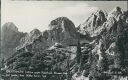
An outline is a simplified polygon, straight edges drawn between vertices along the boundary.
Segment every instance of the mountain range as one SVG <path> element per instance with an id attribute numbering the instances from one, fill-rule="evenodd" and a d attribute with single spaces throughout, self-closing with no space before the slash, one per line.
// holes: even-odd
<path id="1" fill-rule="evenodd" d="M 105 77 L 104 72 L 112 71 L 113 72 L 114 69 L 117 69 L 125 73 L 128 69 L 128 15 L 128 11 L 123 11 L 120 7 L 116 7 L 109 13 L 104 12 L 106 11 L 99 10 L 91 14 L 86 21 L 82 23 L 77 27 L 75 27 L 74 23 L 69 19 L 66 17 L 59 17 L 54 20 L 51 21 L 48 27 L 48 30 L 46 30 L 42 32 L 40 30 L 36 29 L 33 30 L 29 33 L 27 33 L 19 32 L 17 27 L 16 27 L 14 23 L 10 22 L 7 23 L 3 25 L 2 30 L 2 47 L 2 56 L 7 59 L 5 60 L 6 64 L 8 67 L 8 69 L 21 70 L 30 70 L 34 71 L 37 70 L 48 71 L 52 69 L 54 71 L 59 72 L 63 72 L 69 69 L 71 69 L 72 76 L 77 73 L 81 73 L 84 72 L 84 76 L 88 76 L 93 80 L 104 80 L 104 78 L 106 78 L 105 80 L 117 80 L 110 76 Z"/>

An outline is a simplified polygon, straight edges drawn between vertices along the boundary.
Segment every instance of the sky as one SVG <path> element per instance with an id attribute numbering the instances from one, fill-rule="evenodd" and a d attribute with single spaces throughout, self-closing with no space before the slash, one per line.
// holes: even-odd
<path id="1" fill-rule="evenodd" d="M 34 29 L 36 28 L 40 30 L 41 31 L 43 31 L 47 29 L 50 22 L 58 17 L 62 17 L 63 16 L 69 18 L 74 23 L 76 27 L 88 18 L 90 14 L 100 9 L 103 10 L 105 10 L 107 12 L 111 11 L 114 7 L 119 6 L 124 10 L 128 9 L 126 8 L 127 4 L 126 1 L 16 1 L 2 0 L 1 9 L 1 24 L 3 25 L 7 22 L 12 22 L 18 27 L 19 31 L 25 32 L 29 32 Z"/>

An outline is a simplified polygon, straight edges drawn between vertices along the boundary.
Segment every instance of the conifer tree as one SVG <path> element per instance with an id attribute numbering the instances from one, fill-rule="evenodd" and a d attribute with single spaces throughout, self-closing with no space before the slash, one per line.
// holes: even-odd
<path id="1" fill-rule="evenodd" d="M 77 53 L 76 58 L 78 59 L 76 59 L 78 64 L 80 64 L 81 60 L 81 56 L 82 56 L 81 52 L 81 48 L 79 40 L 78 39 L 77 48 Z"/>

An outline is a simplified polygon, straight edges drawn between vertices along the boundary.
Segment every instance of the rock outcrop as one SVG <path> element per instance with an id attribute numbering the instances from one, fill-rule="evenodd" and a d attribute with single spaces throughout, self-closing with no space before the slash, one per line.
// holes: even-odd
<path id="1" fill-rule="evenodd" d="M 25 51 L 25 52 L 27 51 L 35 53 L 36 53 L 40 52 L 39 53 L 45 49 L 48 49 L 46 48 L 50 47 L 56 43 L 59 43 L 66 46 L 75 45 L 77 44 L 78 38 L 78 37 L 75 26 L 74 26 L 73 22 L 68 19 L 69 18 L 64 17 L 60 17 L 52 21 L 51 22 L 49 25 L 49 29 L 43 32 L 41 32 L 37 29 L 35 29 L 33 30 L 20 40 L 20 45 L 15 49 L 18 51 Z"/>
<path id="2" fill-rule="evenodd" d="M 14 55 L 7 60 L 7 65 L 9 69 L 20 70 L 44 71 L 65 72 L 69 69 L 74 78 L 76 79 L 89 77 L 92 80 L 104 80 L 110 79 L 110 80 L 114 77 L 110 76 L 106 76 L 106 73 L 111 72 L 116 72 L 120 71 L 124 74 L 128 72 L 128 53 L 128 11 L 123 11 L 121 8 L 117 7 L 113 10 L 108 14 L 107 15 L 104 11 L 100 10 L 94 13 L 83 23 L 76 29 L 75 26 L 72 21 L 65 17 L 60 17 L 54 20 L 52 20 L 48 27 L 49 27 L 49 29 L 43 32 L 41 32 L 37 29 L 32 30 L 32 31 L 24 36 L 23 33 L 19 33 L 17 28 L 12 24 L 7 24 L 3 26 L 13 26 L 8 29 L 5 29 L 9 27 L 5 27 L 2 31 L 7 32 L 7 30 L 9 34 L 4 34 L 5 38 L 2 39 L 6 41 L 3 43 L 5 47 L 9 46 L 5 43 L 9 43 L 11 40 L 11 47 L 14 48 L 16 47 L 16 51 Z"/>
<path id="3" fill-rule="evenodd" d="M 54 70 L 55 68 L 55 71 L 66 71 L 67 67 L 66 67 L 68 63 L 67 62 L 68 58 L 71 61 L 73 61 L 75 57 L 76 53 L 75 55 L 74 49 L 72 52 L 72 47 L 70 47 L 71 46 L 77 45 L 78 38 L 76 30 L 74 25 L 72 21 L 65 17 L 60 17 L 52 21 L 51 22 L 49 25 L 49 30 L 47 30 L 43 32 L 41 32 L 37 29 L 32 30 L 31 32 L 26 34 L 26 36 L 21 38 L 19 46 L 16 47 L 16 51 L 7 61 L 7 65 L 12 69 L 18 69 L 33 70 L 37 70 L 38 68 L 43 70 L 45 70 L 45 68 L 42 68 L 44 67 L 48 68 L 48 65 L 50 69 L 52 65 Z M 24 58 L 26 60 L 28 61 L 26 62 L 22 62 L 25 60 L 21 60 Z M 37 60 L 37 59 L 38 56 L 40 60 L 41 61 Z M 44 66 L 41 68 L 39 68 L 40 66 L 38 65 Z M 37 66 L 35 62 L 37 61 Z M 29 63 L 32 62 L 34 63 Z M 69 46 L 70 48 L 69 50 Z M 39 64 L 38 62 L 39 61 Z M 54 63 L 56 64 L 53 64 Z"/>
<path id="4" fill-rule="evenodd" d="M 84 23 L 80 24 L 79 29 L 78 31 L 82 34 L 84 35 L 88 35 L 92 37 L 94 37 L 98 35 L 99 35 L 99 34 L 102 30 L 103 26 L 102 28 L 103 23 L 106 21 L 106 13 L 104 11 L 100 10 L 99 10 L 96 12 L 91 14 L 90 16 Z"/>
<path id="5" fill-rule="evenodd" d="M 48 39 L 50 41 L 52 41 L 52 43 L 56 42 L 60 43 L 64 45 L 73 45 L 77 44 L 78 35 L 77 34 L 75 26 L 72 21 L 65 17 L 60 17 L 56 19 L 50 22 L 52 23 L 49 24 Z"/>
<path id="6" fill-rule="evenodd" d="M 20 40 L 20 44 L 17 48 L 16 46 L 16 51 L 18 51 L 21 52 L 19 51 L 23 52 L 21 51 L 26 52 L 38 53 L 46 48 L 47 44 L 45 43 L 47 43 L 43 37 L 41 32 L 37 29 L 35 29 L 30 32 L 31 33 L 25 34 L 27 35 Z"/>
<path id="7" fill-rule="evenodd" d="M 80 25 L 79 32 L 84 35 L 89 35 L 91 37 L 96 37 L 89 43 L 88 44 L 92 47 L 91 50 L 87 50 L 87 48 L 83 48 L 83 51 L 87 51 L 81 53 L 84 54 L 88 51 L 89 56 L 87 60 L 87 58 L 84 59 L 89 61 L 85 62 L 81 63 L 86 65 L 83 66 L 87 66 L 83 68 L 87 71 L 84 73 L 88 73 L 92 79 L 92 80 L 101 79 L 101 80 L 105 78 L 105 77 L 106 76 L 102 77 L 104 73 L 104 72 L 111 71 L 114 69 L 119 70 L 116 72 L 121 71 L 123 72 L 121 73 L 125 73 L 127 71 L 122 71 L 122 69 L 127 70 L 128 64 L 127 66 L 128 60 L 127 62 L 128 58 L 127 50 L 128 44 L 128 24 L 127 19 L 128 21 L 128 14 L 127 16 L 128 11 L 122 11 L 121 8 L 117 7 L 105 17 L 104 20 L 101 18 L 99 19 L 104 21 L 99 21 L 102 23 L 99 25 L 96 24 L 97 22 L 94 17 L 87 19 L 84 26 L 82 25 Z M 94 14 L 93 16 L 95 16 Z M 93 22 L 95 23 L 92 23 Z M 85 31 L 82 31 L 83 30 Z M 91 71 L 88 71 L 89 70 Z"/>
<path id="8" fill-rule="evenodd" d="M 14 23 L 10 22 L 7 23 L 2 26 L 1 35 L 1 45 L 2 51 L 1 51 L 3 56 L 1 57 L 8 58 L 10 57 L 11 54 L 12 56 L 14 49 L 21 43 L 19 42 L 21 38 L 25 36 L 27 34 L 18 31 L 18 29 Z"/>
<path id="9" fill-rule="evenodd" d="M 46 71 L 52 72 L 50 71 L 59 72 L 67 72 L 68 68 L 67 65 L 69 65 L 69 67 L 74 59 L 72 59 L 72 56 L 76 55 L 76 54 L 69 50 L 64 46 L 59 43 L 55 43 L 54 45 L 46 49 L 39 53 L 34 54 L 31 52 L 25 52 L 19 53 L 8 60 L 7 63 L 9 69 L 18 70 L 22 70 L 37 71 L 44 71 L 48 72 Z"/>

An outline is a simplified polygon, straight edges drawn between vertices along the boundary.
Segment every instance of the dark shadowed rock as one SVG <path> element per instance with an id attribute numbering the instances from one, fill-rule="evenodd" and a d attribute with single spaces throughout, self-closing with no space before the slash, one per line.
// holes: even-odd
<path id="1" fill-rule="evenodd" d="M 2 45 L 1 43 L 2 47 L 2 53 L 4 56 L 2 57 L 8 58 L 11 54 L 12 56 L 14 49 L 21 43 L 19 42 L 21 38 L 25 36 L 25 33 L 19 32 L 18 29 L 14 23 L 10 22 L 9 22 L 7 23 L 2 26 L 2 31 L 1 29 L 2 34 L 1 37 L 2 37 L 1 41 Z"/>
<path id="2" fill-rule="evenodd" d="M 81 76 L 85 78 L 84 76 L 88 76 L 94 80 L 101 80 L 105 79 L 106 80 L 111 79 L 110 75 L 109 78 L 103 73 L 109 71 L 114 72 L 114 70 L 123 71 L 121 72 L 126 72 L 125 69 L 127 69 L 128 65 L 127 66 L 128 60 L 128 11 L 122 11 L 122 9 L 118 7 L 115 8 L 115 9 L 111 11 L 108 15 L 103 11 L 100 10 L 94 13 L 83 23 L 76 29 L 72 21 L 65 17 L 60 17 L 54 20 L 52 20 L 48 27 L 49 27 L 49 29 L 44 31 L 45 32 L 41 32 L 37 29 L 32 30 L 31 32 L 27 34 L 23 37 L 17 38 L 16 36 L 12 38 L 15 34 L 19 36 L 19 33 L 17 28 L 12 24 L 6 24 L 7 27 L 12 26 L 11 30 L 10 27 L 6 29 L 6 28 L 2 31 L 8 31 L 9 34 L 6 33 L 7 37 L 2 39 L 6 41 L 5 45 L 8 42 L 11 47 L 15 44 L 15 46 L 17 45 L 15 54 L 7 60 L 7 63 L 8 69 L 22 70 L 43 71 L 65 72 L 70 68 L 72 74 L 74 74 L 74 72 L 78 79 L 80 75 Z M 81 55 L 79 58 L 79 63 L 76 61 L 77 57 L 77 53 L 80 53 Z M 18 39 L 18 41 L 16 40 L 14 39 Z M 8 37 L 7 42 L 6 40 Z"/>

